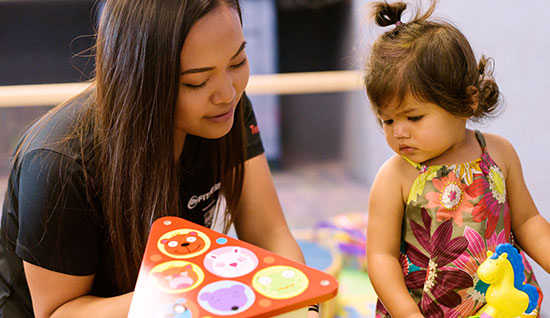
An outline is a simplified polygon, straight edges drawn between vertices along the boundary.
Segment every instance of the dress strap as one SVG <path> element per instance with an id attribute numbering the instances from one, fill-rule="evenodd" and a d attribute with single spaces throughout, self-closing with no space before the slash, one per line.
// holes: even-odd
<path id="1" fill-rule="evenodd" d="M 409 163 L 415 168 L 418 170 L 422 170 L 422 165 L 413 161 L 408 158 L 404 156 L 401 157 L 406 160 Z"/>
<path id="2" fill-rule="evenodd" d="M 486 143 L 485 139 L 483 135 L 479 130 L 475 130 L 475 134 L 479 144 L 480 144 L 483 153 L 487 152 L 486 151 Z"/>

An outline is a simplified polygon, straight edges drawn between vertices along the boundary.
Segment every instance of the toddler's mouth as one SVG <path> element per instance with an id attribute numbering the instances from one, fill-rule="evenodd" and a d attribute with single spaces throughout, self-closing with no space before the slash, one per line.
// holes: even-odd
<path id="1" fill-rule="evenodd" d="M 407 152 L 405 153 L 411 152 L 417 149 L 408 145 L 399 145 L 399 150 L 403 152 Z"/>

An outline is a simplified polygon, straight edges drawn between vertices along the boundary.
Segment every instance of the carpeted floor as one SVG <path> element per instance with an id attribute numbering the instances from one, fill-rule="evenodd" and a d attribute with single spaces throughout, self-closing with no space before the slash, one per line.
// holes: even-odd
<path id="1" fill-rule="evenodd" d="M 314 227 L 316 223 L 324 221 L 336 215 L 354 213 L 366 213 L 368 205 L 368 199 L 369 189 L 355 180 L 340 163 L 322 163 L 304 167 L 274 172 L 273 177 L 280 201 L 288 223 L 291 229 L 305 229 Z"/>

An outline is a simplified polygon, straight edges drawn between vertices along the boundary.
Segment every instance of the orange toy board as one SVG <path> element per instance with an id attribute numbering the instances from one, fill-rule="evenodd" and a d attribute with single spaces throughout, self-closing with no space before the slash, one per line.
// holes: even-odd
<path id="1" fill-rule="evenodd" d="M 335 278 L 323 272 L 288 259 L 263 249 L 177 217 L 163 217 L 154 222 L 148 240 L 129 313 L 130 318 L 146 317 L 201 318 L 226 317 L 270 317 L 330 299 L 337 294 L 338 284 Z"/>

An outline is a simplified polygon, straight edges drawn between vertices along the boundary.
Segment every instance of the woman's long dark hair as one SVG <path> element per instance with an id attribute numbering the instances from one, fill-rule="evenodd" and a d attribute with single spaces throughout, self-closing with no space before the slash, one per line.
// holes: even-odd
<path id="1" fill-rule="evenodd" d="M 166 215 L 176 215 L 180 212 L 179 191 L 179 173 L 174 156 L 174 115 L 179 86 L 180 67 L 180 53 L 185 39 L 194 23 L 202 17 L 219 7 L 223 1 L 240 14 L 239 0 L 168 0 L 152 1 L 115 0 L 106 2 L 100 22 L 97 39 L 96 78 L 96 98 L 93 110 L 93 126 L 95 155 L 94 159 L 103 211 L 115 260 L 117 282 L 121 292 L 132 291 L 136 280 L 151 224 L 156 218 Z M 233 219 L 243 185 L 245 152 L 244 139 L 243 108 L 242 100 L 237 109 L 233 127 L 227 135 L 216 140 L 206 142 L 217 165 L 214 170 L 221 183 L 221 192 L 226 200 L 229 213 L 225 219 L 226 230 Z"/>

